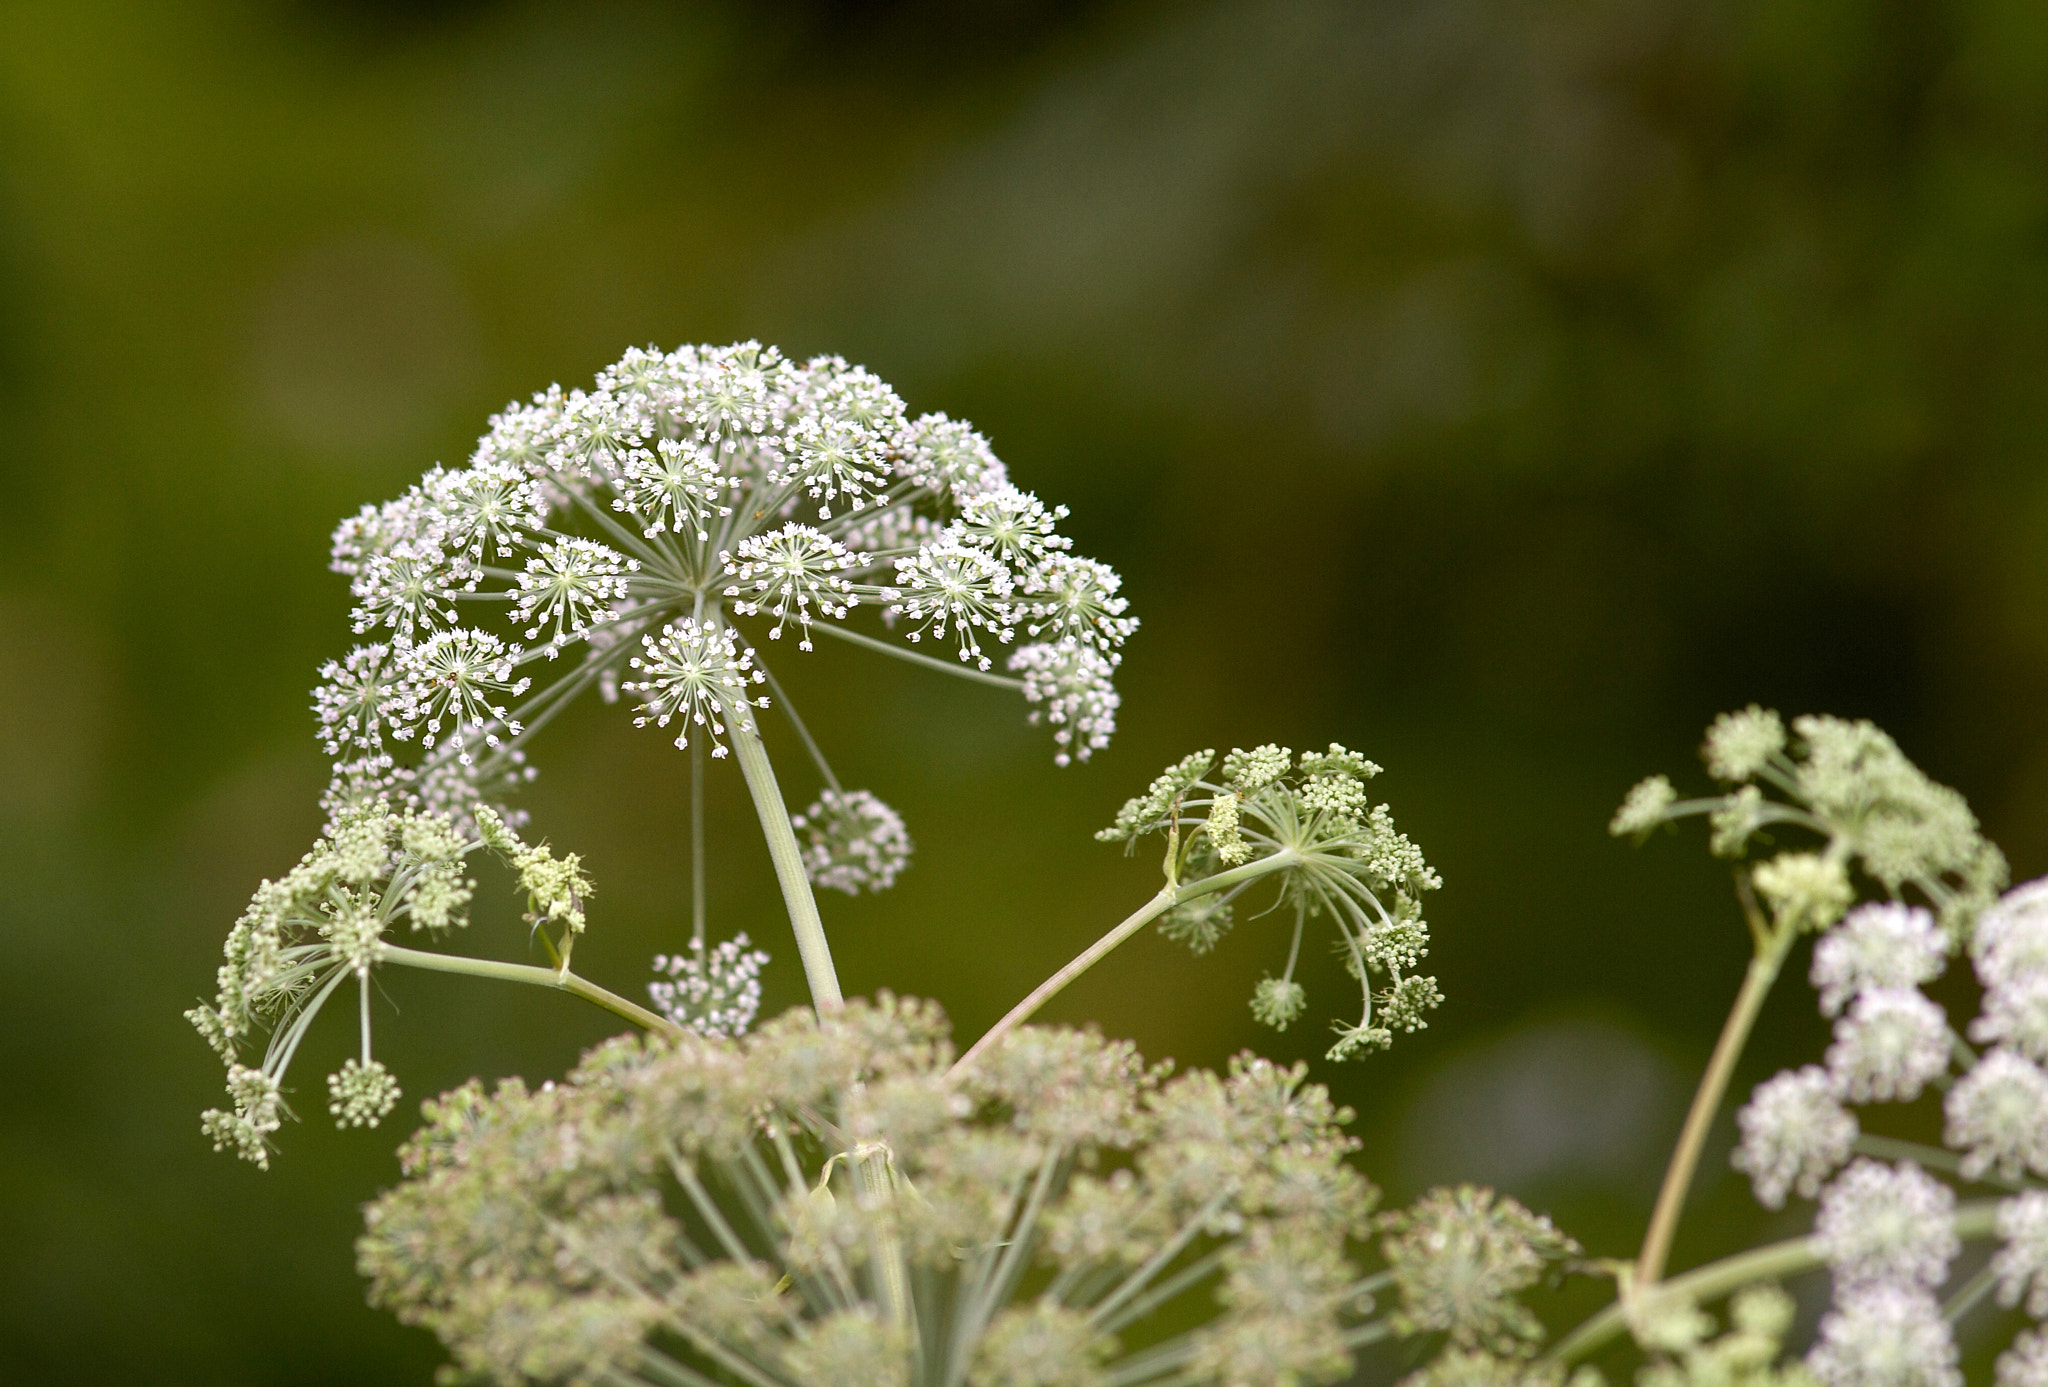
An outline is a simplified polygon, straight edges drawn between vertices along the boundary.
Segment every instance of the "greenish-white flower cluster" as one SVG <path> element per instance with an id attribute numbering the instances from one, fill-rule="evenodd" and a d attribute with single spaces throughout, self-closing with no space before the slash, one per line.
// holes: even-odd
<path id="1" fill-rule="evenodd" d="M 1285 968 L 1258 984 L 1251 1006 L 1258 1021 L 1283 1029 L 1304 1011 L 1306 996 L 1295 975 L 1306 920 L 1322 916 L 1335 924 L 1340 955 L 1364 994 L 1358 1022 L 1341 1024 L 1329 1057 L 1335 1061 L 1387 1047 L 1396 1032 L 1424 1029 L 1426 1013 L 1443 1000 L 1434 977 L 1414 972 L 1430 946 L 1420 898 L 1442 884 L 1413 842 L 1396 830 L 1388 804 L 1371 802 L 1366 786 L 1382 768 L 1334 742 L 1325 751 L 1300 754 L 1276 745 L 1230 751 L 1217 770 L 1214 751 L 1195 752 L 1159 775 L 1143 794 L 1128 801 L 1097 839 L 1134 845 L 1139 838 L 1159 832 L 1167 838 L 1167 874 L 1174 897 L 1159 926 L 1168 936 L 1206 953 L 1231 926 L 1236 902 L 1267 874 L 1279 877 L 1278 907 L 1291 911 L 1294 927 Z"/>
<path id="2" fill-rule="evenodd" d="M 233 1108 L 203 1113 L 202 1128 L 215 1144 L 267 1168 L 271 1136 L 288 1114 L 282 1095 L 285 1075 L 316 1014 L 352 978 L 359 990 L 360 1052 L 327 1079 L 330 1113 L 341 1126 L 376 1126 L 401 1096 L 397 1083 L 371 1052 L 371 975 L 387 954 L 386 936 L 394 928 L 437 935 L 464 926 L 476 883 L 468 876 L 469 855 L 490 846 L 510 862 L 532 906 L 529 921 L 561 923 L 561 953 L 584 922 L 581 903 L 590 890 L 574 855 L 557 860 L 545 846 L 527 846 L 487 808 L 477 811 L 478 838 L 465 837 L 445 816 L 379 806 L 345 816 L 281 879 L 263 882 L 226 939 L 215 1000 L 185 1013 L 224 1061 Z"/>
<path id="3" fill-rule="evenodd" d="M 945 1022 L 933 1006 L 888 998 L 851 1004 L 824 1025 L 807 1011 L 788 1014 L 743 1040 L 617 1040 L 592 1052 L 567 1082 L 531 1090 L 514 1079 L 488 1094 L 474 1083 L 429 1105 L 429 1124 L 406 1148 L 407 1180 L 372 1205 L 359 1257 L 376 1301 L 440 1335 L 463 1369 L 499 1382 L 999 1384 L 1317 1383 L 1347 1375 L 1355 1346 L 1385 1333 L 1354 1257 L 1371 1230 L 1375 1190 L 1348 1166 L 1342 1114 L 1300 1072 L 1244 1057 L 1226 1075 L 1148 1068 L 1129 1045 L 1071 1031 L 1023 1028 L 979 1066 L 949 1074 Z"/>

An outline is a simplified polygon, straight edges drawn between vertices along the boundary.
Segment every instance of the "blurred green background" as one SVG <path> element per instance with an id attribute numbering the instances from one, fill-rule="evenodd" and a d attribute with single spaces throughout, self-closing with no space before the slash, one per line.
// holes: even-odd
<path id="1" fill-rule="evenodd" d="M 1368 1169 L 1399 1199 L 1433 1178 L 1487 1178 L 1558 1214 L 1598 1253 L 1632 1251 L 1677 1116 L 1746 958 L 1726 875 L 1695 834 L 1633 851 L 1603 833 L 1622 791 L 1652 769 L 1701 782 L 1693 750 L 1712 713 L 1749 702 L 1878 718 L 1932 774 L 1965 790 L 2024 878 L 2048 866 L 2048 12 L 2025 0 L 1063 2 L 587 4 L 10 0 L 0 18 L 0 977 L 0 1374 L 16 1382 L 425 1383 L 437 1348 L 363 1305 L 349 1247 L 360 1202 L 394 1178 L 399 1131 L 336 1134 L 306 1094 L 350 1042 L 338 1018 L 295 1069 L 305 1110 L 270 1175 L 210 1153 L 196 1130 L 220 1070 L 178 1013 L 210 989 L 220 939 L 253 888 L 309 845 L 323 771 L 305 701 L 317 664 L 348 645 L 346 588 L 323 561 L 332 522 L 466 452 L 489 412 L 554 380 L 578 385 L 630 344 L 759 339 L 867 363 L 912 404 L 976 420 L 1025 486 L 1071 506 L 1080 549 L 1117 565 L 1144 628 L 1127 651 L 1123 734 L 1094 764 L 1059 772 L 1015 700 L 832 646 L 781 671 L 843 772 L 904 811 L 921 856 L 891 896 L 826 904 L 847 986 L 936 995 L 970 1034 L 1155 887 L 1154 869 L 1088 837 L 1165 762 L 1196 746 L 1345 740 L 1389 767 L 1378 784 L 1448 881 L 1434 905 L 1441 1019 L 1382 1058 L 1317 1074 L 1358 1110 Z M 579 966 L 634 994 L 684 918 L 684 758 L 595 705 L 538 743 L 535 829 L 586 855 L 601 890 Z M 1263 920 L 1200 960 L 1147 936 L 1056 1005 L 1190 1064 L 1242 1048 L 1316 1057 L 1320 1022 L 1274 1038 L 1249 1021 L 1250 984 L 1285 957 L 1284 927 Z M 389 977 L 379 1044 L 414 1100 L 475 1074 L 559 1074 L 608 1022 L 559 996 L 412 974 Z M 738 785 L 714 782 L 714 918 L 775 948 L 769 1005 L 794 1005 L 802 987 Z M 1725 1120 L 1678 1263 L 1778 1229 L 1725 1166 Z M 1796 975 L 1769 1012 L 1737 1091 L 1825 1038 Z M 464 945 L 516 959 L 526 947 L 500 881 Z M 1317 1017 L 1345 1006 L 1348 980 L 1317 950 L 1306 974 Z M 812 789 L 785 735 L 778 748 L 792 796 Z"/>

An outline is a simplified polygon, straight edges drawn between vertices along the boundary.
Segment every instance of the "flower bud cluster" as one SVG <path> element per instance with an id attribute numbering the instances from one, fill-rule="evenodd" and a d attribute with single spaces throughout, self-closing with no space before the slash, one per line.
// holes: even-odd
<path id="1" fill-rule="evenodd" d="M 1340 1024 L 1328 1057 L 1337 1061 L 1387 1047 L 1396 1032 L 1419 1031 L 1442 998 L 1434 978 L 1413 972 L 1429 948 L 1420 897 L 1442 885 L 1411 840 L 1396 830 L 1387 804 L 1372 804 L 1366 786 L 1382 768 L 1335 742 L 1324 751 L 1300 754 L 1275 745 L 1233 750 L 1223 760 L 1219 779 L 1207 779 L 1217 763 L 1213 750 L 1194 753 L 1167 769 L 1140 795 L 1128 800 L 1097 840 L 1131 845 L 1153 833 L 1167 834 L 1172 905 L 1160 920 L 1162 932 L 1204 953 L 1229 929 L 1234 901 L 1268 872 L 1279 875 L 1279 904 L 1292 908 L 1296 929 L 1284 973 L 1260 982 L 1251 1005 L 1260 1022 L 1283 1029 L 1302 1013 L 1305 997 L 1294 976 L 1305 919 L 1326 916 L 1337 929 L 1339 954 L 1362 988 L 1362 1014 L 1357 1024 Z"/>

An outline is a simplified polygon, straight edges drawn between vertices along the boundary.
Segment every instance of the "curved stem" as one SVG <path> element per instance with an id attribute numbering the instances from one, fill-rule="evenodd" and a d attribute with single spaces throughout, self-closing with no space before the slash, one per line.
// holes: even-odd
<path id="1" fill-rule="evenodd" d="M 1657 1288 L 1657 1296 L 1700 1303 L 1715 1299 L 1751 1283 L 1787 1276 L 1822 1266 L 1826 1260 L 1814 1237 L 1808 1236 L 1786 1240 L 1712 1262 L 1664 1282 Z M 1546 1353 L 1543 1361 L 1564 1364 L 1584 1358 L 1627 1329 L 1627 1305 L 1619 1299 L 1583 1323 Z M 1992 1235 L 2000 1200 L 1982 1200 L 1957 1205 L 1954 1226 L 1959 1239 L 1974 1239 Z"/>
<path id="2" fill-rule="evenodd" d="M 1300 858 L 1293 849 L 1286 849 L 1265 858 L 1182 886 L 1166 885 L 1145 904 L 1041 984 L 984 1034 L 950 1069 L 948 1078 L 958 1078 L 984 1053 L 1087 970 L 1154 919 L 1179 902 L 1296 865 Z"/>
<path id="3" fill-rule="evenodd" d="M 425 970 L 541 986 L 563 991 L 620 1016 L 651 1032 L 677 1038 L 685 1032 L 676 1024 L 573 973 L 562 970 L 418 950 L 385 943 L 380 950 L 379 960 Z"/>
<path id="4" fill-rule="evenodd" d="M 1645 1291 L 1656 1284 L 1667 1263 L 1680 1214 L 1694 1176 L 1704 1143 L 1765 997 L 1773 984 L 1794 936 L 1791 931 L 1780 929 L 1763 936 L 1697 1090 L 1667 1170 L 1636 1265 L 1636 1284 Z"/>
<path id="5" fill-rule="evenodd" d="M 839 1009 L 844 1002 L 826 937 L 785 804 L 752 716 L 741 715 L 728 718 L 728 732 L 739 764 L 757 809 L 817 1012 L 822 1015 Z"/>

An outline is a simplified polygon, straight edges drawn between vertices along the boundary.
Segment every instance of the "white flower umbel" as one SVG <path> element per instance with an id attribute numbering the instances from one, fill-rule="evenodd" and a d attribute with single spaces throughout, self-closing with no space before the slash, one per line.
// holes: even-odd
<path id="1" fill-rule="evenodd" d="M 643 677 L 620 685 L 624 691 L 647 696 L 635 719 L 636 725 L 681 723 L 674 744 L 687 749 L 691 727 L 700 728 L 712 743 L 712 756 L 722 759 L 728 752 L 722 739 L 729 719 L 744 729 L 752 725 L 749 709 L 755 702 L 748 687 L 766 677 L 753 666 L 753 651 L 740 649 L 730 628 L 706 627 L 686 616 L 655 635 L 642 636 L 645 655 L 635 655 L 629 662 Z M 768 701 L 764 696 L 757 703 L 765 707 Z"/>
<path id="2" fill-rule="evenodd" d="M 701 1036 L 736 1038 L 746 1033 L 759 1009 L 761 997 L 760 973 L 770 960 L 766 952 L 752 948 L 747 934 L 743 932 L 711 948 L 674 956 L 656 955 L 653 969 L 664 977 L 649 984 L 649 993 L 659 1011 L 673 1022 Z"/>
<path id="3" fill-rule="evenodd" d="M 466 468 L 433 470 L 401 498 L 355 515 L 336 531 L 332 562 L 353 583 L 356 629 L 372 640 L 325 669 L 316 700 L 330 753 L 389 753 L 396 743 L 460 739 L 459 763 L 478 784 L 503 782 L 501 762 L 586 688 L 617 689 L 622 671 L 689 620 L 704 638 L 736 624 L 739 650 L 754 650 L 795 624 L 802 650 L 819 630 L 1020 692 L 1055 732 L 1057 760 L 1084 759 L 1109 739 L 1117 704 L 1109 681 L 1134 625 L 1114 571 L 1076 555 L 1055 527 L 1064 514 L 1014 486 L 980 435 L 941 414 L 912 419 L 886 383 L 834 356 L 799 364 L 758 343 L 629 352 L 586 390 L 551 389 L 496 416 Z M 1010 676 L 994 673 L 988 645 L 1020 637 Z M 958 661 L 923 655 L 933 640 L 954 646 Z M 864 607 L 884 619 L 872 633 L 852 624 Z M 687 726 L 711 726 L 702 704 L 688 709 Z"/>
<path id="4" fill-rule="evenodd" d="M 1854 909 L 1816 943 L 1810 977 L 1819 994 L 1823 1015 L 1836 1016 L 1855 995 L 1872 988 L 1914 988 L 1939 976 L 1946 964 L 1946 943 L 1930 911 L 1898 903 L 1871 903 Z"/>
<path id="5" fill-rule="evenodd" d="M 1940 1287 L 1961 1244 L 1954 1229 L 1954 1192 L 1910 1162 L 1892 1166 L 1860 1158 L 1839 1175 L 1822 1195 L 1814 1240 L 1828 1263 L 1840 1294 L 1880 1285 L 1932 1289 Z"/>
<path id="6" fill-rule="evenodd" d="M 1826 1054 L 1827 1068 L 1840 1093 L 1851 1101 L 1911 1101 L 1929 1082 L 1947 1071 L 1952 1044 L 1946 1015 L 1939 1006 L 1912 988 L 1877 988 L 1860 993 L 1848 1013 L 1835 1022 L 1835 1040 Z"/>
<path id="7" fill-rule="evenodd" d="M 1811 1065 L 1782 1073 L 1758 1085 L 1749 1103 L 1737 1114 L 1742 1139 L 1730 1159 L 1735 1168 L 1750 1175 L 1757 1200 L 1771 1209 L 1781 1208 L 1789 1191 L 1811 1198 L 1848 1157 L 1859 1132 L 1857 1121 L 1838 1101 L 1831 1077 L 1818 1066 Z"/>
<path id="8" fill-rule="evenodd" d="M 1988 988 L 2003 986 L 2030 975 L 2048 972 L 2048 878 L 2041 878 L 2012 888 L 1984 911 L 1971 938 L 1971 955 L 1981 982 Z"/>
<path id="9" fill-rule="evenodd" d="M 2025 1057 L 2007 1049 L 1995 1049 L 1983 1056 L 1951 1089 L 1944 1099 L 1946 1144 L 1962 1152 L 1962 1173 L 1974 1180 L 1993 1170 L 2005 1180 L 2018 1179 L 2024 1172 L 2048 1173 L 2048 1072 Z"/>
<path id="10" fill-rule="evenodd" d="M 1962 1387 L 1963 1378 L 1956 1365 L 1957 1355 L 1950 1329 L 1931 1293 L 1881 1284 L 1846 1297 L 1821 1321 L 1819 1342 L 1806 1358 L 1807 1365 L 1825 1387 Z"/>
<path id="11" fill-rule="evenodd" d="M 2048 1061 L 2048 971 L 2031 971 L 2007 976 L 1985 992 L 1982 1013 L 1969 1025 L 1970 1038 L 1981 1043 L 2009 1045 L 2037 1061 Z"/>
<path id="12" fill-rule="evenodd" d="M 2001 1203 L 1997 1214 L 1996 1231 L 2003 1244 L 1990 1265 L 1998 1280 L 1999 1301 L 2010 1307 L 2025 1302 L 2027 1313 L 2037 1319 L 2048 1316 L 2048 1191 L 2029 1190 Z"/>
<path id="13" fill-rule="evenodd" d="M 805 869 L 814 886 L 855 894 L 886 890 L 908 865 L 914 848 L 900 814 L 867 790 L 843 791 L 829 787 L 802 813 L 792 816 L 792 825 L 800 838 Z"/>
<path id="14" fill-rule="evenodd" d="M 1999 1356 L 1995 1368 L 1996 1387 L 2048 1387 L 2048 1332 L 2032 1328 L 2016 1337 L 2011 1347 Z"/>

